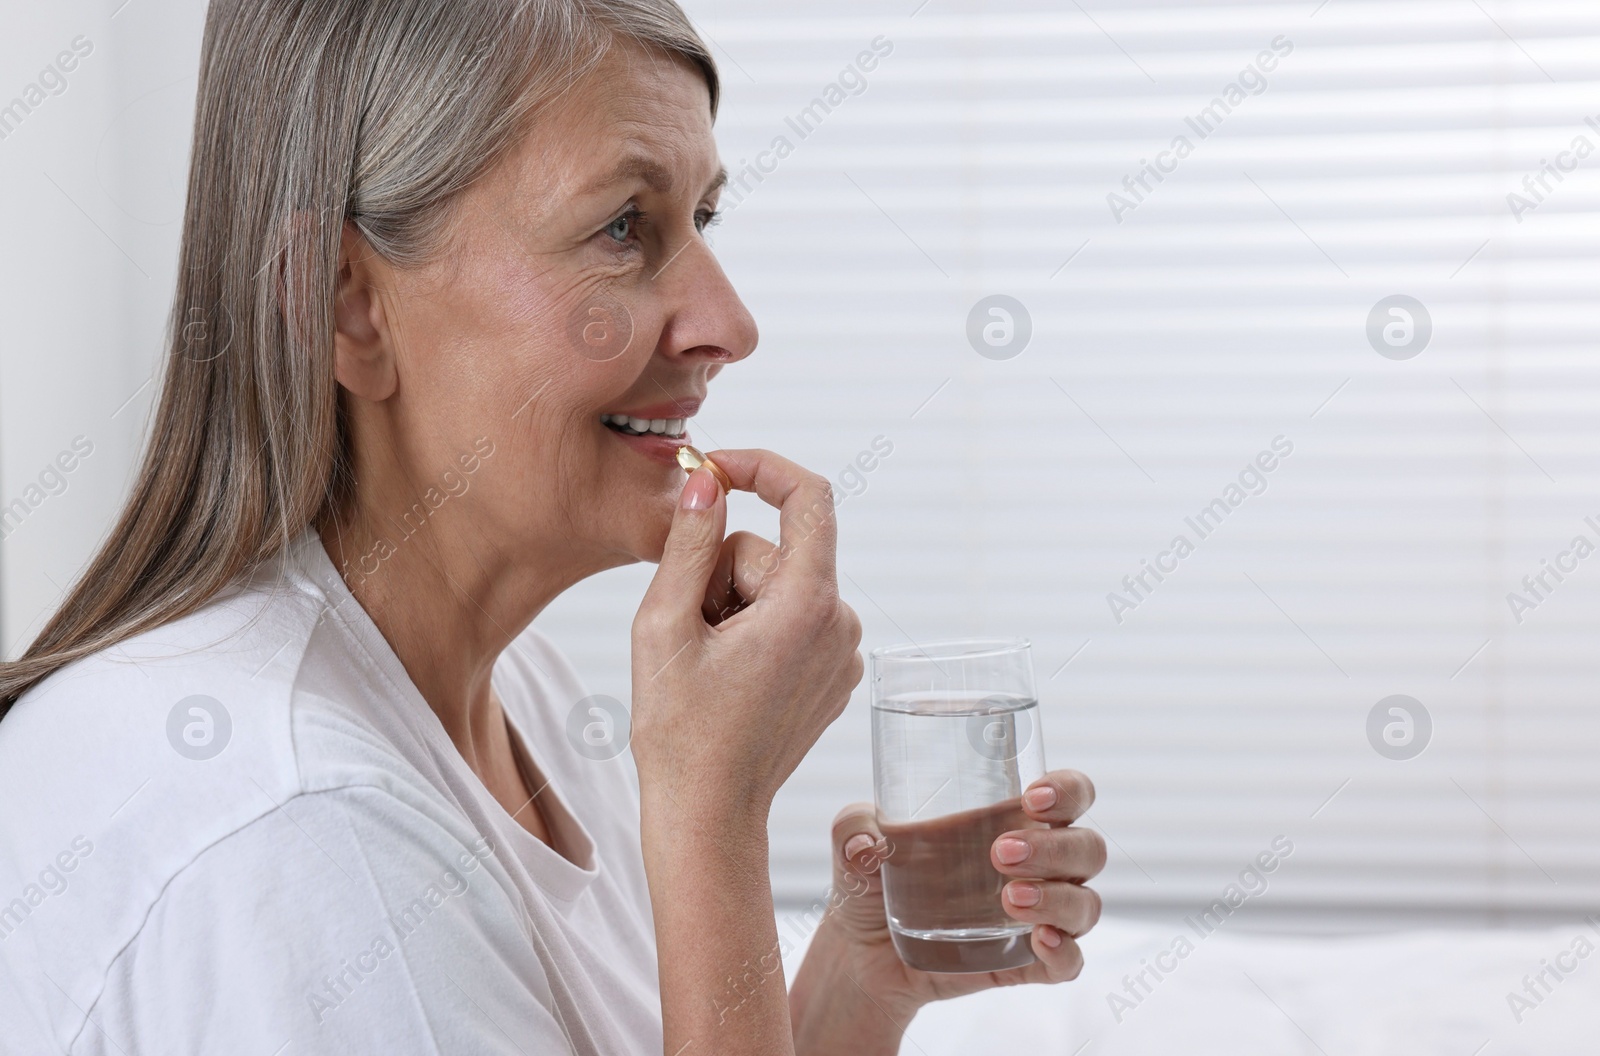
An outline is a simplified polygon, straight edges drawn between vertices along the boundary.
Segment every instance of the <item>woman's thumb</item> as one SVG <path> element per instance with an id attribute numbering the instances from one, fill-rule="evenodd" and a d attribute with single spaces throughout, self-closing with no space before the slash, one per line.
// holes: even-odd
<path id="1" fill-rule="evenodd" d="M 833 849 L 835 890 L 848 894 L 862 893 L 871 887 L 883 862 L 894 849 L 879 830 L 873 805 L 869 803 L 856 803 L 842 809 L 834 820 L 831 834 Z"/>
<path id="2" fill-rule="evenodd" d="M 692 616 L 701 620 L 701 609 L 712 573 L 718 560 L 726 517 L 726 506 L 719 483 L 710 471 L 702 467 L 690 473 L 680 498 L 657 571 L 643 599 L 641 611 L 661 611 L 680 617 Z"/>

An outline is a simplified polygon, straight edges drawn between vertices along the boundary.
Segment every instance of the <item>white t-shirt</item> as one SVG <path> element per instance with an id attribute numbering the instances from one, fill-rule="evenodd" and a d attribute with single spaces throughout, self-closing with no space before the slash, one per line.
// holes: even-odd
<path id="1" fill-rule="evenodd" d="M 544 635 L 530 628 L 499 658 L 492 679 L 531 770 L 549 781 L 539 799 L 562 855 L 517 824 L 471 772 L 381 634 L 341 580 L 314 532 L 306 530 L 286 553 L 198 612 L 63 669 L 25 695 L 0 724 L 0 1052 L 35 1054 L 285 1056 L 308 1054 L 637 1054 L 662 1051 L 653 925 L 639 843 L 637 782 L 628 755 L 608 746 L 575 672 Z"/>

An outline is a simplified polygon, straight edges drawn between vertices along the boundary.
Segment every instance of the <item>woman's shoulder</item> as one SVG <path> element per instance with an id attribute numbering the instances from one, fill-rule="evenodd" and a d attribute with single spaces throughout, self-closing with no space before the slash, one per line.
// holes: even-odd
<path id="1" fill-rule="evenodd" d="M 115 842 L 120 831 L 134 847 L 160 848 L 145 825 L 192 843 L 215 838 L 215 829 L 235 826 L 258 809 L 247 794 L 283 797 L 296 783 L 288 704 L 298 660 L 317 616 L 303 596 L 234 590 L 213 599 L 194 612 L 66 665 L 23 695 L 0 723 L 0 808 L 8 818 L 8 835 L 24 867 L 36 857 L 42 866 L 77 835 L 98 847 Z"/>
<path id="2" fill-rule="evenodd" d="M 54 918 L 29 920 L 0 947 L 0 980 L 49 1018 L 39 1025 L 57 1047 L 72 1052 L 86 1032 L 104 1031 L 131 1050 L 239 1051 L 271 1033 L 316 1051 L 404 1051 L 448 1013 L 447 981 L 484 1000 L 487 993 L 515 1002 L 543 1042 L 561 1037 L 546 1010 L 554 1004 L 494 839 L 422 812 L 374 785 L 303 792 L 267 809 L 181 864 L 149 899 L 117 896 L 129 879 L 123 848 L 86 844 L 60 888 Z M 484 1039 L 478 1038 L 442 1051 L 480 1051 Z M 201 1010 L 181 995 L 200 995 Z M 114 913 L 117 902 L 137 912 Z"/>
<path id="3" fill-rule="evenodd" d="M 288 746 L 284 717 L 301 658 L 318 619 L 317 599 L 284 583 L 273 589 L 242 585 L 223 592 L 189 614 L 126 639 L 66 665 L 22 695 L 0 724 L 0 802 L 40 787 L 88 773 L 104 783 L 115 771 L 203 773 L 203 764 L 224 755 L 245 734 L 254 748 Z"/>
<path id="4" fill-rule="evenodd" d="M 0 723 L 0 808 L 13 810 L 19 798 L 44 798 L 46 788 L 80 780 L 109 793 L 118 776 L 143 779 L 163 774 L 182 787 L 247 777 L 276 800 L 327 780 L 306 772 L 318 749 L 316 732 L 340 725 L 316 720 L 315 713 L 329 710 L 347 718 L 356 711 L 338 696 L 384 696 L 393 688 L 372 677 L 336 609 L 350 599 L 331 595 L 324 585 L 305 573 L 290 553 L 260 566 L 192 612 L 67 664 L 24 694 Z"/>
<path id="5" fill-rule="evenodd" d="M 292 821 L 310 809 L 323 816 L 377 800 L 409 799 L 414 810 L 424 797 L 406 793 L 417 784 L 392 757 L 370 752 L 364 767 L 345 767 L 339 778 L 370 793 L 360 797 L 325 795 L 338 789 L 306 766 L 305 715 L 334 707 L 301 684 L 306 654 L 328 635 L 318 594 L 286 580 L 249 582 L 216 597 L 193 613 L 70 664 L 24 694 L 0 724 L 0 811 L 7 817 L 0 863 L 0 975 L 21 965 L 50 972 L 77 996 L 92 996 L 85 971 L 104 970 L 135 935 L 176 877 L 209 853 L 250 840 L 270 817 Z M 285 843 L 285 860 L 301 858 Z M 337 723 L 312 723 L 323 731 Z"/>

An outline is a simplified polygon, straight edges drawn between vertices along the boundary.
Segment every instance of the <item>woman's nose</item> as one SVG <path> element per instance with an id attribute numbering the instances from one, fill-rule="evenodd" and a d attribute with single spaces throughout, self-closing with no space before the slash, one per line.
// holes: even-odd
<path id="1" fill-rule="evenodd" d="M 703 355 L 720 363 L 735 362 L 747 357 L 755 350 L 759 337 L 757 325 L 707 245 L 701 243 L 687 248 L 655 280 L 667 286 L 663 292 L 670 308 L 660 348 L 669 355 Z"/>

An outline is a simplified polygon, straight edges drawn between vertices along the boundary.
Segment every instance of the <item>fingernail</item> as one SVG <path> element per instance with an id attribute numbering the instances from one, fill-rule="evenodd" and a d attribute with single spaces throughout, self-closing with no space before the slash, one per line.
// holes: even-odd
<path id="1" fill-rule="evenodd" d="M 996 848 L 996 857 L 1004 864 L 1013 865 L 1023 862 L 1030 856 L 1030 845 L 1025 841 L 1013 838 L 1005 838 L 998 841 Z"/>
<path id="2" fill-rule="evenodd" d="M 701 510 L 711 508 L 720 492 L 719 485 L 709 470 L 697 468 L 688 478 L 681 497 L 681 508 L 688 510 Z"/>
<path id="3" fill-rule="evenodd" d="M 1042 896 L 1041 890 L 1037 885 L 1026 883 L 1012 883 L 1007 886 L 1008 898 L 1013 905 L 1020 907 L 1030 907 L 1038 904 Z"/>
<path id="4" fill-rule="evenodd" d="M 1055 804 L 1058 798 L 1056 790 L 1052 787 L 1047 785 L 1032 789 L 1025 794 L 1023 798 L 1028 809 L 1036 812 L 1046 810 Z"/>
<path id="5" fill-rule="evenodd" d="M 844 846 L 843 853 L 847 861 L 854 859 L 856 855 L 873 846 L 876 842 L 869 834 L 857 834 L 849 839 Z"/>
<path id="6" fill-rule="evenodd" d="M 1040 941 L 1045 945 L 1053 949 L 1059 947 L 1062 942 L 1062 933 L 1052 926 L 1046 925 L 1040 925 L 1038 929 Z"/>

